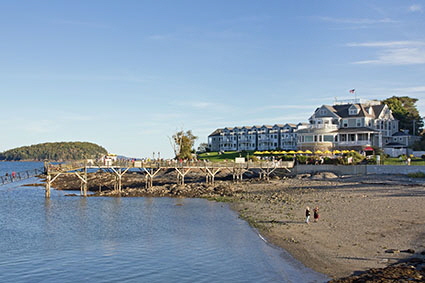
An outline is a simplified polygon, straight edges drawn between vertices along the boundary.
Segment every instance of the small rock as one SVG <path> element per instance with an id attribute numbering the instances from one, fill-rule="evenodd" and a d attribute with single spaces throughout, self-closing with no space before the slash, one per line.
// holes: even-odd
<path id="1" fill-rule="evenodd" d="M 394 249 L 388 249 L 384 252 L 387 253 L 400 253 L 400 250 Z"/>

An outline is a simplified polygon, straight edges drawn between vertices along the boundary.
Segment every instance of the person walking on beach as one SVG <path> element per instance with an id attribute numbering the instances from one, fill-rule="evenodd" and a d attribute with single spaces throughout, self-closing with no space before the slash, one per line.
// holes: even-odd
<path id="1" fill-rule="evenodd" d="M 319 208 L 316 206 L 313 211 L 314 217 L 314 222 L 317 222 L 319 219 Z"/>
<path id="2" fill-rule="evenodd" d="M 305 213 L 306 217 L 305 223 L 309 224 L 310 216 L 310 209 L 307 205 Z"/>

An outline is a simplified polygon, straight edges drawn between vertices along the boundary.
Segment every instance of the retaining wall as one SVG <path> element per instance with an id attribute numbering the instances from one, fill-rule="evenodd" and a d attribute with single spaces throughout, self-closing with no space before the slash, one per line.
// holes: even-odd
<path id="1" fill-rule="evenodd" d="M 421 172 L 425 173 L 425 166 L 418 166 L 396 165 L 303 165 L 297 164 L 291 171 L 295 174 L 311 173 L 320 172 L 333 172 L 339 175 L 356 175 L 379 174 L 405 174 L 412 173 Z"/>

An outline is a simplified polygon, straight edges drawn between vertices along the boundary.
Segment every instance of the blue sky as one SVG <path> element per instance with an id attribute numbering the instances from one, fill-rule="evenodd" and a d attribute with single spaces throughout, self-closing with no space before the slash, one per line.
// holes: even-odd
<path id="1" fill-rule="evenodd" d="M 78 1 L 4 1 L 0 3 L 0 129 L 0 151 L 20 146 L 54 141 L 89 141 L 102 145 L 111 152 L 133 157 L 148 157 L 160 151 L 162 157 L 172 157 L 173 153 L 169 138 L 178 130 L 191 130 L 199 137 L 197 144 L 207 141 L 208 134 L 220 127 L 305 122 L 318 105 L 333 103 L 334 99 L 353 99 L 348 90 L 355 88 L 357 97 L 367 99 L 384 99 L 393 95 L 419 98 L 418 109 L 425 116 L 425 1 L 362 1 L 230 1 L 126 1 Z"/>

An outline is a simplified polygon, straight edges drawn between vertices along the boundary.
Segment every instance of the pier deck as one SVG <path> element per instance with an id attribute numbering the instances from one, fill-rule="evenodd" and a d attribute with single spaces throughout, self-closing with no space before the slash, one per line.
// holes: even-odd
<path id="1" fill-rule="evenodd" d="M 240 163 L 232 162 L 222 162 L 186 161 L 181 162 L 173 161 L 154 161 L 144 162 L 140 161 L 124 162 L 122 161 L 109 164 L 103 164 L 85 161 L 65 163 L 57 165 L 49 164 L 47 166 L 46 190 L 45 194 L 47 198 L 50 197 L 50 191 L 53 181 L 59 176 L 63 174 L 72 174 L 78 177 L 81 182 L 80 191 L 83 196 L 87 196 L 87 175 L 90 170 L 101 170 L 115 175 L 115 182 L 114 189 L 121 193 L 122 189 L 122 176 L 131 170 L 136 169 L 145 174 L 147 188 L 152 187 L 154 178 L 162 170 L 174 169 L 176 173 L 176 181 L 178 185 L 184 186 L 186 175 L 192 172 L 202 172 L 205 176 L 205 183 L 214 183 L 215 177 L 220 171 L 226 171 L 233 176 L 233 180 L 237 182 L 242 180 L 245 173 L 249 171 L 257 171 L 261 180 L 268 180 L 273 172 L 277 169 L 283 169 L 289 172 L 294 165 L 293 161 L 277 161 L 245 162 Z"/>

